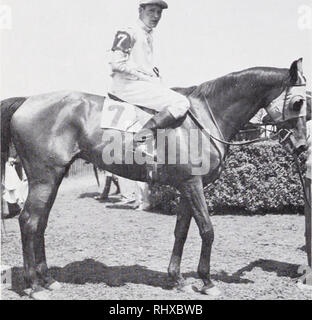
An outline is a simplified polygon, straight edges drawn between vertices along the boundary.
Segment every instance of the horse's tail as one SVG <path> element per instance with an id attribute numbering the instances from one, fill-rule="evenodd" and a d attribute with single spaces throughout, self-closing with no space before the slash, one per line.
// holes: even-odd
<path id="1" fill-rule="evenodd" d="M 12 98 L 6 99 L 0 102 L 1 120 L 1 174 L 3 177 L 6 162 L 9 156 L 9 148 L 11 141 L 10 125 L 11 119 L 13 115 L 17 110 L 25 101 L 28 98 L 22 97 L 16 97 Z"/>
<path id="2" fill-rule="evenodd" d="M 100 187 L 100 185 L 98 171 L 97 167 L 94 165 L 93 164 L 93 169 L 97 183 L 98 187 Z"/>

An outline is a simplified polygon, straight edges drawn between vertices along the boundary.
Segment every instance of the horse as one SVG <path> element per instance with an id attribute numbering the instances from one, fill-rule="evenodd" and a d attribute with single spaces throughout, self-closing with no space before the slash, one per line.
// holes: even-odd
<path id="1" fill-rule="evenodd" d="M 176 187 L 181 194 L 180 209 L 176 220 L 174 245 L 168 269 L 168 279 L 173 286 L 181 289 L 186 288 L 180 269 L 183 250 L 192 217 L 196 222 L 201 238 L 201 252 L 197 272 L 203 283 L 202 287 L 198 289 L 199 293 L 218 297 L 221 293 L 211 280 L 210 273 L 210 262 L 214 233 L 203 191 L 204 186 L 214 181 L 220 175 L 229 146 L 223 142 L 231 140 L 244 125 L 263 107 L 281 127 L 281 142 L 292 152 L 301 152 L 306 146 L 305 125 L 305 102 L 299 90 L 305 91 L 305 80 L 302 67 L 302 58 L 293 62 L 290 68 L 255 67 L 240 71 L 188 88 L 172 88 L 185 96 L 192 102 L 190 112 L 178 123 L 167 130 L 167 141 L 176 140 L 178 146 L 176 163 L 170 163 L 167 157 L 164 163 L 126 163 L 124 154 L 111 164 L 104 160 L 110 150 L 108 146 L 113 138 L 125 152 L 126 141 L 133 138 L 133 133 L 100 128 L 100 120 L 104 101 L 107 97 L 80 92 L 64 91 L 27 97 L 11 98 L 1 102 L 1 157 L 5 159 L 8 145 L 12 142 L 15 146 L 24 168 L 29 182 L 29 194 L 22 212 L 19 217 L 24 265 L 24 279 L 33 299 L 49 299 L 49 290 L 60 289 L 61 285 L 49 275 L 45 251 L 45 232 L 50 212 L 63 178 L 70 166 L 77 158 L 81 158 L 101 168 L 119 176 L 138 181 L 153 181 Z M 202 146 L 201 153 L 192 159 L 179 164 L 179 156 L 193 144 L 188 134 L 193 130 L 200 132 L 202 138 L 197 140 L 198 147 Z M 282 106 L 277 110 L 273 102 L 282 96 Z M 201 165 L 206 161 L 210 164 L 203 169 Z M 111 140 L 104 139 L 104 134 L 109 135 Z M 168 156 L 168 148 L 164 154 Z"/>

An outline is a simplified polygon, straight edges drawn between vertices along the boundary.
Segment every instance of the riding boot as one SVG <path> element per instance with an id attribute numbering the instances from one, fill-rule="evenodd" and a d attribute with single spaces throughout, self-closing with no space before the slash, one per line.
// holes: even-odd
<path id="1" fill-rule="evenodd" d="M 163 129 L 168 128 L 168 127 L 176 122 L 176 120 L 172 115 L 167 109 L 165 109 L 153 116 L 134 137 L 134 142 L 137 143 L 143 143 L 148 139 L 156 137 L 157 129 Z"/>
<path id="2" fill-rule="evenodd" d="M 157 129 L 164 129 L 169 127 L 174 124 L 176 120 L 169 111 L 165 109 L 153 116 L 143 127 L 139 132 L 134 135 L 134 140 L 133 147 L 134 152 L 139 151 L 144 154 L 147 161 L 147 172 L 148 180 L 152 180 L 156 178 L 159 167 L 156 160 L 154 151 L 151 152 L 148 147 L 148 143 L 152 143 L 157 134 Z"/>

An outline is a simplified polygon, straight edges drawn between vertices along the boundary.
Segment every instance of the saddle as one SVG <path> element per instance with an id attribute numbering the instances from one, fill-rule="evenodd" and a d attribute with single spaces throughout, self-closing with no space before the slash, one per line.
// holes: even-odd
<path id="1" fill-rule="evenodd" d="M 144 125 L 157 111 L 146 108 L 146 107 L 130 104 L 119 98 L 109 93 L 108 97 L 104 100 L 104 104 L 101 122 L 101 128 L 109 129 L 113 129 L 134 134 L 140 131 Z M 149 182 L 159 178 L 165 174 L 163 170 L 164 164 L 166 161 L 166 151 L 169 146 L 168 143 L 158 145 L 157 139 L 155 136 L 154 139 L 149 140 L 149 146 L 154 146 L 150 150 L 145 148 L 141 149 L 140 145 L 132 146 L 125 151 L 128 153 L 135 154 L 136 152 L 145 153 L 146 164 L 146 171 Z M 172 129 L 178 128 L 188 116 L 195 125 L 189 129 L 199 129 L 200 131 L 213 133 L 214 135 L 218 136 L 219 134 L 218 130 L 213 123 L 208 114 L 204 117 L 201 116 L 202 102 L 197 98 L 189 98 L 191 107 L 188 113 L 181 119 L 176 122 Z M 193 164 L 200 167 L 202 163 L 202 158 L 203 154 L 199 155 L 193 155 L 192 160 Z M 221 159 L 222 157 L 222 153 L 216 142 L 212 141 L 218 152 Z M 205 128 L 201 123 L 210 123 L 209 127 Z M 205 141 L 210 140 L 208 136 L 206 136 Z M 173 132 L 173 138 L 176 133 Z"/>
<path id="2" fill-rule="evenodd" d="M 101 119 L 101 129 L 112 129 L 129 132 L 136 133 L 143 127 L 146 122 L 156 114 L 156 111 L 142 106 L 137 105 L 133 105 L 117 97 L 110 93 L 108 93 L 108 97 L 105 98 L 103 108 Z"/>

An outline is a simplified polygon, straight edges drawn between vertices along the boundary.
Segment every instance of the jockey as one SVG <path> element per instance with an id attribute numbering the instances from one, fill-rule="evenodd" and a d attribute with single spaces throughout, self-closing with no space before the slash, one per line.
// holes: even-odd
<path id="1" fill-rule="evenodd" d="M 135 142 L 143 142 L 145 138 L 149 136 L 151 132 L 155 135 L 157 129 L 164 129 L 168 127 L 184 116 L 187 112 L 190 106 L 188 99 L 182 95 L 173 91 L 162 84 L 159 74 L 159 70 L 153 65 L 153 30 L 158 24 L 161 18 L 163 9 L 167 9 L 169 5 L 164 1 L 150 0 L 141 0 L 139 6 L 139 18 L 136 24 L 132 28 L 122 29 L 117 32 L 112 49 L 112 55 L 110 63 L 112 70 L 112 80 L 111 93 L 131 104 L 143 106 L 158 111 L 144 126 L 135 136 Z"/>

